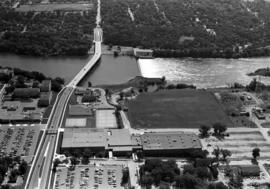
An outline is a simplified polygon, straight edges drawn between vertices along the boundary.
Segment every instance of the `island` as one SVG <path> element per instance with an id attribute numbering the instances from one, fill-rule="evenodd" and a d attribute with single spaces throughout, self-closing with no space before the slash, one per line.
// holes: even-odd
<path id="1" fill-rule="evenodd" d="M 261 76 L 270 77 L 270 68 L 268 67 L 266 68 L 262 68 L 258 69 L 254 72 L 247 74 L 249 76 Z"/>

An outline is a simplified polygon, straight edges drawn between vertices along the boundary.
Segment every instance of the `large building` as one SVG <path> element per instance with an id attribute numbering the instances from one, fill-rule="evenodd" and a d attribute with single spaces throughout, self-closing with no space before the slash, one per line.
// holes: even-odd
<path id="1" fill-rule="evenodd" d="M 63 136 L 62 147 L 63 150 L 72 150 L 76 148 L 82 149 L 85 148 L 89 148 L 94 151 L 96 152 L 100 151 L 105 150 L 107 144 L 106 139 L 106 132 L 104 132 L 104 130 L 95 129 L 83 128 L 66 128 Z"/>
<path id="2" fill-rule="evenodd" d="M 190 151 L 193 150 L 201 149 L 201 144 L 199 139 L 198 136 L 193 133 L 173 132 L 162 132 L 158 133 L 146 133 L 141 136 L 141 142 L 144 154 L 147 156 L 160 156 L 164 155 L 169 156 L 173 156 L 177 155 L 181 156 Z"/>
<path id="3" fill-rule="evenodd" d="M 124 156 L 138 150 L 142 150 L 146 156 L 184 156 L 193 150 L 200 150 L 202 147 L 199 139 L 196 135 L 192 133 L 174 132 L 150 133 L 146 133 L 142 135 L 131 135 L 128 129 L 94 129 L 86 128 L 76 129 L 66 128 L 63 136 L 62 147 L 62 151 L 69 150 L 73 151 L 76 148 L 90 148 L 94 152 L 98 152 L 102 151 L 111 152 L 116 156 Z"/>

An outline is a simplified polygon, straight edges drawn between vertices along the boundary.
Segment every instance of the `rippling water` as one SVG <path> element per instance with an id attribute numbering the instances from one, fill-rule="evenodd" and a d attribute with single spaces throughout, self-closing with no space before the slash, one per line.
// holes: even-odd
<path id="1" fill-rule="evenodd" d="M 176 83 L 184 83 L 193 84 L 200 88 L 215 87 L 227 86 L 235 82 L 238 82 L 242 84 L 248 84 L 253 78 L 247 75 L 247 73 L 254 72 L 256 69 L 261 68 L 270 67 L 270 57 L 266 58 L 260 58 L 238 59 L 196 59 L 191 58 L 179 59 L 166 58 L 146 59 L 139 59 L 138 61 L 143 76 L 148 77 L 160 77 L 165 76 L 167 80 Z M 270 78 L 260 77 L 261 81 L 265 83 L 270 84 Z"/>

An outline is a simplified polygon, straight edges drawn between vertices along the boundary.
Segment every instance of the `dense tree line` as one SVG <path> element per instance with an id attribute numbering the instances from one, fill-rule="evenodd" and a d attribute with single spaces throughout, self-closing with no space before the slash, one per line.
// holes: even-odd
<path id="1" fill-rule="evenodd" d="M 154 48 L 154 56 L 163 57 L 221 57 L 228 58 L 251 57 L 266 55 L 270 55 L 269 44 L 270 46 L 270 27 L 269 14 L 270 3 L 257 0 L 253 2 L 246 2 L 234 0 L 208 0 L 204 1 L 196 0 L 192 1 L 186 0 L 173 1 L 161 0 L 152 1 L 136 0 L 116 0 L 114 1 L 102 1 L 102 8 L 104 36 L 105 43 L 109 44 L 147 48 Z M 134 19 L 133 21 L 128 11 L 129 10 L 133 13 Z"/>
<path id="2" fill-rule="evenodd" d="M 95 18 L 96 12 L 92 11 L 80 13 L 70 13 L 62 11 L 36 13 L 32 12 L 23 13 L 14 11 L 6 8 L 0 8 L 0 32 L 3 32 L 0 36 L 0 52 L 9 52 L 26 55 L 46 56 L 65 55 L 72 55 L 81 56 L 87 54 L 92 44 L 92 37 L 93 29 L 95 26 Z"/>
<path id="3" fill-rule="evenodd" d="M 152 185 L 159 186 L 163 183 L 167 183 L 169 187 L 169 185 L 173 185 L 177 189 L 181 188 L 182 189 L 199 189 L 204 188 L 211 189 L 216 187 L 222 189 L 229 189 L 222 182 L 212 183 L 213 180 L 217 180 L 218 176 L 217 166 L 218 168 L 217 159 L 204 157 L 202 158 L 194 159 L 191 163 L 184 165 L 183 172 L 180 172 L 178 166 L 174 160 L 163 161 L 159 159 L 147 159 L 144 165 L 141 166 L 139 171 L 140 173 L 140 184 L 147 188 L 151 188 Z"/>

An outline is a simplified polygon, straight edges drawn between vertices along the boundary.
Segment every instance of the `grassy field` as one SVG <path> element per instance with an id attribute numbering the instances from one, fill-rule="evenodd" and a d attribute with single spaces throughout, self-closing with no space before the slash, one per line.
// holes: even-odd
<path id="1" fill-rule="evenodd" d="M 128 116 L 131 122 L 132 128 L 197 128 L 204 124 L 207 125 L 212 126 L 213 123 L 219 122 L 223 123 L 230 127 L 233 126 L 229 118 L 228 118 L 212 93 L 202 90 L 195 90 L 187 89 L 185 90 L 171 90 L 161 91 L 154 93 L 144 93 L 138 96 L 136 100 L 132 100 L 127 102 L 128 108 Z"/>

